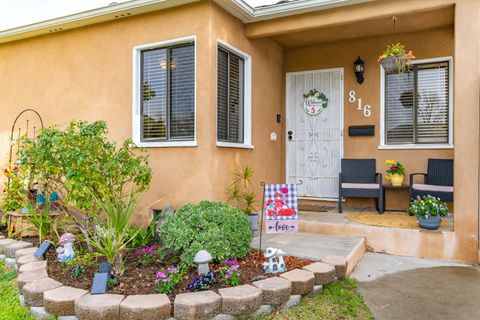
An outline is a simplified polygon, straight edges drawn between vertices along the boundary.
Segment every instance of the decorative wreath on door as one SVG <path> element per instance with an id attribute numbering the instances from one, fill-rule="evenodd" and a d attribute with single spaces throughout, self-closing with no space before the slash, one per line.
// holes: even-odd
<path id="1" fill-rule="evenodd" d="M 323 111 L 322 110 L 328 106 L 328 99 L 325 94 L 320 92 L 316 89 L 312 89 L 314 90 L 311 90 L 307 93 L 303 95 L 304 99 L 304 101 L 303 106 L 306 113 L 313 116 L 318 114 Z"/>

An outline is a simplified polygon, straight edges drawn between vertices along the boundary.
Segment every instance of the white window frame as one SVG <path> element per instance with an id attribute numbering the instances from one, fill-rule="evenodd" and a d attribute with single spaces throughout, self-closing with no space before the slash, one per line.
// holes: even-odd
<path id="1" fill-rule="evenodd" d="M 442 144 L 410 144 L 388 145 L 385 142 L 385 71 L 382 65 L 380 65 L 380 93 L 381 91 L 380 100 L 380 144 L 378 149 L 394 150 L 397 149 L 454 149 L 453 138 L 453 114 L 454 110 L 453 99 L 454 94 L 453 89 L 453 57 L 449 56 L 447 57 L 443 57 L 418 60 L 413 61 L 412 64 L 434 63 L 447 61 L 449 65 L 449 83 L 448 87 L 449 93 L 449 104 L 448 108 L 449 112 L 448 125 L 449 130 L 448 143 Z"/>
<path id="2" fill-rule="evenodd" d="M 216 139 L 216 147 L 238 148 L 253 149 L 252 140 L 252 62 L 251 56 L 222 40 L 217 39 L 216 58 L 216 63 L 217 67 L 216 70 L 218 70 L 218 46 L 237 55 L 244 60 L 244 100 L 243 111 L 244 115 L 243 126 L 244 126 L 243 131 L 244 136 L 243 139 L 243 143 L 227 142 L 218 140 L 217 132 L 218 120 L 218 109 L 217 102 L 215 103 L 216 109 L 216 127 L 215 131 Z M 218 80 L 216 76 L 215 87 L 215 101 L 217 101 L 218 87 Z"/>
<path id="3" fill-rule="evenodd" d="M 196 147 L 197 145 L 196 135 L 197 101 L 197 54 L 196 35 L 183 37 L 170 40 L 146 44 L 136 46 L 133 48 L 132 61 L 133 59 L 132 72 L 133 76 L 132 83 L 132 132 L 133 136 L 132 139 L 137 147 Z M 167 47 L 188 42 L 193 42 L 194 50 L 194 136 L 193 140 L 187 141 L 141 141 L 141 103 L 140 101 L 142 89 L 141 82 L 141 52 L 145 50 Z"/>

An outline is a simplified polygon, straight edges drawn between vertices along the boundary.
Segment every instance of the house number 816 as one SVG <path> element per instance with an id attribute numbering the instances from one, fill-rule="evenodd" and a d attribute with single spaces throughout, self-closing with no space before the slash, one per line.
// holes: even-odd
<path id="1" fill-rule="evenodd" d="M 362 111 L 363 109 L 363 113 L 364 117 L 370 117 L 371 115 L 371 106 L 369 105 L 362 105 L 362 98 L 358 98 L 357 100 L 356 96 L 355 98 L 356 92 L 353 90 L 349 92 L 349 101 L 350 103 L 354 103 L 356 100 L 358 105 L 357 109 L 358 111 Z"/>

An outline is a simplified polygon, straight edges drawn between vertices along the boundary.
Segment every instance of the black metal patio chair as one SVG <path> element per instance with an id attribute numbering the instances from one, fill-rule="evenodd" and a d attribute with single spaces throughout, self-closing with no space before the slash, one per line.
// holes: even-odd
<path id="1" fill-rule="evenodd" d="M 376 159 L 341 159 L 341 172 L 339 175 L 339 200 L 338 198 L 339 213 L 342 213 L 342 199 L 351 197 L 372 198 L 376 198 L 377 202 L 377 210 L 383 214 L 382 173 L 376 173 Z"/>
<path id="2" fill-rule="evenodd" d="M 427 173 L 414 173 L 410 174 L 410 199 L 414 199 L 419 196 L 421 197 L 429 195 L 439 198 L 443 201 L 448 202 L 453 202 L 453 198 L 454 190 L 453 186 L 454 176 L 454 165 L 452 159 L 428 159 L 428 164 Z M 413 178 L 417 175 L 423 175 L 424 177 L 423 184 L 415 183 Z"/>

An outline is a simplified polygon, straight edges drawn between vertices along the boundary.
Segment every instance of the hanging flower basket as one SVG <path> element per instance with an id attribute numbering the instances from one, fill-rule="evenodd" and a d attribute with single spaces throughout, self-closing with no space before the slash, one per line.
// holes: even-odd
<path id="1" fill-rule="evenodd" d="M 378 59 L 378 60 L 383 67 L 387 74 L 395 74 L 397 73 L 402 74 L 409 71 L 411 62 L 415 57 L 411 50 L 407 53 L 403 44 L 398 43 L 387 46 L 386 49 Z"/>

